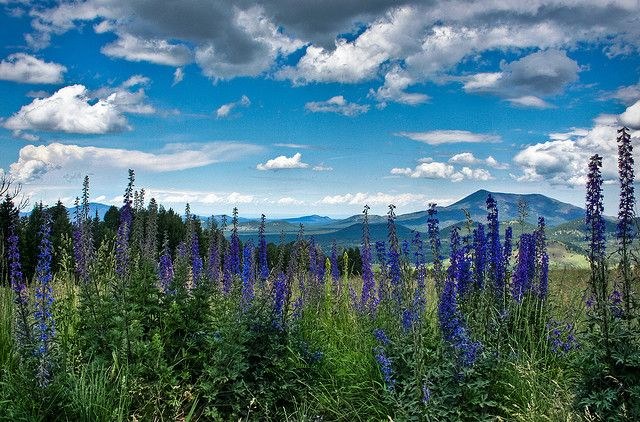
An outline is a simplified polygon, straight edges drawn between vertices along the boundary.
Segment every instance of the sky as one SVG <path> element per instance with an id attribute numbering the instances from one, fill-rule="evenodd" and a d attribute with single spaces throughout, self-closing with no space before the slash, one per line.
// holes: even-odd
<path id="1" fill-rule="evenodd" d="M 624 125 L 630 128 L 636 151 L 640 134 L 640 0 L 489 0 L 483 1 L 317 0 L 97 0 L 66 2 L 0 0 L 0 172 L 20 184 L 32 203 L 52 204 L 59 199 L 69 206 L 80 193 L 84 176 L 89 175 L 91 201 L 120 205 L 129 167 L 136 171 L 136 187 L 166 206 L 182 211 L 188 202 L 192 211 L 200 215 L 229 214 L 236 205 L 243 216 L 283 217 L 316 214 L 338 217 L 359 213 L 367 203 L 373 213 L 383 214 L 392 202 L 400 214 L 424 209 L 431 201 L 445 206 L 479 189 L 519 193 L 541 193 L 581 207 L 588 159 L 596 153 L 604 157 L 605 213 L 617 213 L 616 130 Z"/>

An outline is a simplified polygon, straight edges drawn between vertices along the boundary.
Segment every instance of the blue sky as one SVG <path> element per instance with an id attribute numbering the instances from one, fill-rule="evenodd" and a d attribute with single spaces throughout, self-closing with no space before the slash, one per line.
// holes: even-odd
<path id="1" fill-rule="evenodd" d="M 389 202 L 396 204 L 399 214 L 424 209 L 428 202 L 451 203 L 478 189 L 513 192 L 538 192 L 581 206 L 587 160 L 594 152 L 604 156 L 607 213 L 616 213 L 616 129 L 624 124 L 631 128 L 634 139 L 640 137 L 640 7 L 638 1 L 480 1 L 470 4 L 464 1 L 326 1 L 152 1 L 98 0 L 68 3 L 0 0 L 0 98 L 0 169 L 21 184 L 32 201 L 73 203 L 86 173 L 91 177 L 91 199 L 106 203 L 120 203 L 128 168 L 135 168 L 137 185 L 166 205 L 182 210 L 187 201 L 197 214 L 228 213 L 236 205 L 246 217 L 264 213 L 271 217 L 313 214 L 344 216 L 360 212 L 367 202 L 375 213 L 384 213 Z"/>

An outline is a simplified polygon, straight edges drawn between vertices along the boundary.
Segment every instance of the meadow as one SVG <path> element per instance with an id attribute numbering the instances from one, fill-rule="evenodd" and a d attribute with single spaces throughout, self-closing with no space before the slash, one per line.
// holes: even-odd
<path id="1" fill-rule="evenodd" d="M 523 421 L 640 420 L 640 341 L 638 297 L 637 226 L 631 144 L 626 130 L 618 138 L 621 188 L 615 251 L 605 247 L 601 162 L 596 154 L 589 163 L 585 223 L 588 268 L 557 266 L 549 257 L 544 217 L 539 219 L 537 227 L 514 238 L 512 228 L 501 229 L 496 199 L 486 197 L 487 219 L 451 229 L 445 250 L 435 205 L 429 206 L 426 232 L 416 232 L 411 242 L 399 242 L 395 225 L 395 207 L 389 206 L 387 239 L 369 239 L 367 206 L 363 210 L 362 240 L 357 259 L 335 246 L 325 252 L 301 229 L 296 242 L 268 245 L 262 229 L 255 241 L 239 241 L 236 209 L 229 227 L 202 223 L 186 210 L 185 217 L 170 215 L 152 199 L 146 205 L 143 190 L 136 191 L 134 172 L 130 171 L 122 208 L 101 222 L 88 214 L 89 182 L 87 177 L 69 235 L 59 235 L 61 224 L 52 211 L 41 206 L 22 219 L 8 196 L 1 207 L 5 220 L 0 298 L 0 420 L 124 420 L 283 420 L 287 421 L 354 420 L 436 421 L 455 420 L 519 420 Z"/>

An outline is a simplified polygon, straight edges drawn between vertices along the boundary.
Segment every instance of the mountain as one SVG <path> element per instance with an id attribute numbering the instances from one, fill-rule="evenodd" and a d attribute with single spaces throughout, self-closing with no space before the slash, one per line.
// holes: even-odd
<path id="1" fill-rule="evenodd" d="M 292 218 L 288 218 L 277 220 L 284 222 L 297 225 L 302 224 L 306 226 L 317 225 L 326 225 L 330 224 L 335 221 L 329 217 L 317 215 L 312 215 Z"/>

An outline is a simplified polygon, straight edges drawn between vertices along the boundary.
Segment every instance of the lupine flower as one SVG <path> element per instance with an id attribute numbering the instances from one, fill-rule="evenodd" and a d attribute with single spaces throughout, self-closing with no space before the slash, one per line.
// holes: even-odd
<path id="1" fill-rule="evenodd" d="M 360 252 L 362 264 L 362 277 L 363 281 L 360 306 L 361 311 L 365 312 L 366 310 L 375 311 L 371 307 L 374 295 L 375 285 L 375 281 L 372 266 L 370 240 L 369 236 L 368 215 L 369 206 L 365 205 L 363 213 L 363 231 L 362 242 Z"/>
<path id="2" fill-rule="evenodd" d="M 487 208 L 488 248 L 487 254 L 488 258 L 488 267 L 490 278 L 493 282 L 494 292 L 499 300 L 503 297 L 505 276 L 504 271 L 504 263 L 503 250 L 500 241 L 498 213 L 498 208 L 495 200 L 490 193 L 486 201 Z"/>
<path id="3" fill-rule="evenodd" d="M 254 250 L 254 245 L 250 241 L 244 246 L 243 255 L 242 290 L 242 299 L 243 309 L 246 309 L 251 306 L 255 295 L 254 288 L 254 282 L 255 274 L 253 254 Z"/>
<path id="4" fill-rule="evenodd" d="M 386 356 L 383 346 L 378 346 L 374 348 L 375 358 L 378 364 L 380 370 L 383 376 L 386 387 L 389 391 L 393 391 L 395 387 L 395 380 L 393 374 L 392 363 L 390 359 Z"/>
<path id="5" fill-rule="evenodd" d="M 524 294 L 532 289 L 533 280 L 535 275 L 535 258 L 536 254 L 535 249 L 536 244 L 534 235 L 525 233 L 521 234 L 516 267 L 513 277 L 512 288 L 512 296 L 517 302 L 521 302 Z"/>
<path id="6" fill-rule="evenodd" d="M 168 243 L 167 237 L 165 237 L 162 254 L 161 254 L 158 266 L 159 277 L 161 290 L 166 294 L 170 292 L 171 285 L 173 281 L 174 277 L 174 270 Z"/>
<path id="7" fill-rule="evenodd" d="M 467 253 L 469 246 L 465 244 L 458 249 L 455 259 L 456 263 L 456 268 L 455 277 L 458 294 L 461 299 L 465 298 L 471 287 L 473 281 L 473 277 L 471 269 L 471 261 Z"/>
<path id="8" fill-rule="evenodd" d="M 35 310 L 34 314 L 37 345 L 35 352 L 39 362 L 37 376 L 38 382 L 41 387 L 45 387 L 49 383 L 51 366 L 50 355 L 51 346 L 55 333 L 55 326 L 52 313 L 53 298 L 51 261 L 52 257 L 52 247 L 50 238 L 51 228 L 51 224 L 47 217 L 40 231 L 40 242 L 37 266 L 36 267 L 36 277 L 37 285 L 35 295 Z"/>
<path id="9" fill-rule="evenodd" d="M 484 287 L 484 283 L 486 263 L 487 249 L 486 238 L 483 224 L 479 223 L 477 227 L 473 232 L 474 265 L 474 281 L 477 288 L 482 290 Z"/>
<path id="10" fill-rule="evenodd" d="M 241 252 L 240 247 L 240 243 L 238 235 L 238 211 L 236 207 L 233 210 L 232 226 L 232 230 L 230 242 L 230 249 L 229 253 L 230 257 L 230 268 L 231 274 L 236 275 L 240 274 L 241 267 L 240 256 Z"/>
<path id="11" fill-rule="evenodd" d="M 405 308 L 402 312 L 402 316 L 401 321 L 404 333 L 405 332 L 410 332 L 416 319 L 416 316 L 412 308 Z"/>
<path id="12" fill-rule="evenodd" d="M 284 309 L 285 303 L 287 296 L 287 282 L 286 275 L 281 271 L 276 278 L 274 285 L 274 320 L 273 322 L 275 327 L 279 330 L 284 330 Z"/>
<path id="13" fill-rule="evenodd" d="M 17 306 L 17 311 L 18 315 L 16 323 L 17 339 L 18 345 L 25 347 L 32 342 L 31 326 L 28 321 L 29 310 L 28 308 L 29 302 L 27 289 L 21 267 L 19 245 L 19 238 L 15 232 L 15 223 L 13 220 L 9 230 L 8 247 L 8 252 L 9 276 L 11 287 L 14 293 L 14 302 Z"/>
<path id="14" fill-rule="evenodd" d="M 430 203 L 428 208 L 427 231 L 428 236 L 433 259 L 434 278 L 437 289 L 440 291 L 442 287 L 443 279 L 443 274 L 441 250 L 441 246 L 439 226 L 439 222 L 437 216 L 437 209 L 435 203 Z"/>
<path id="15" fill-rule="evenodd" d="M 259 231 L 259 243 L 258 247 L 259 265 L 259 271 L 260 279 L 264 281 L 268 278 L 269 274 L 269 269 L 267 259 L 267 244 L 265 236 L 265 216 L 263 213 L 261 216 L 261 221 Z"/>

